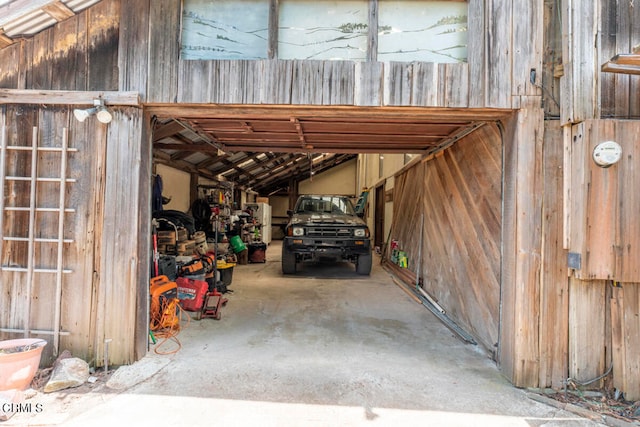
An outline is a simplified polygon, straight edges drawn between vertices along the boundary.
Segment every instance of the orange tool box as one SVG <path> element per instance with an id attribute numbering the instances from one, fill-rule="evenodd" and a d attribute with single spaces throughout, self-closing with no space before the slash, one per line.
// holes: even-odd
<path id="1" fill-rule="evenodd" d="M 151 329 L 156 330 L 163 328 L 172 328 L 177 325 L 178 319 L 173 302 L 177 300 L 177 287 L 176 283 L 172 281 L 165 275 L 162 275 L 151 278 L 150 283 L 150 291 L 151 303 L 150 307 Z"/>

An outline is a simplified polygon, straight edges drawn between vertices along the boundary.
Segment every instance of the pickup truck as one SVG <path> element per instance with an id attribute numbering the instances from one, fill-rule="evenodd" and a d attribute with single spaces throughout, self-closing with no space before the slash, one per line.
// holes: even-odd
<path id="1" fill-rule="evenodd" d="M 285 234 L 282 247 L 282 274 L 296 274 L 298 263 L 326 261 L 332 262 L 347 261 L 354 263 L 356 273 L 363 275 L 369 275 L 372 267 L 372 255 L 369 229 L 363 219 L 357 215 L 351 201 L 347 196 L 331 195 L 302 195 L 298 199 L 293 210 L 288 211 L 289 220 L 285 228 Z"/>

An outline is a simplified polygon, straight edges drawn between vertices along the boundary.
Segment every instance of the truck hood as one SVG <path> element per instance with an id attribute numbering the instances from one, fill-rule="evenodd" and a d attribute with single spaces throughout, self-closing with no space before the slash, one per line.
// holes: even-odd
<path id="1" fill-rule="evenodd" d="M 343 225 L 356 226 L 361 225 L 365 226 L 365 222 L 358 216 L 346 215 L 339 215 L 326 213 L 297 213 L 291 219 L 290 224 L 293 225 L 334 225 L 338 226 Z"/>

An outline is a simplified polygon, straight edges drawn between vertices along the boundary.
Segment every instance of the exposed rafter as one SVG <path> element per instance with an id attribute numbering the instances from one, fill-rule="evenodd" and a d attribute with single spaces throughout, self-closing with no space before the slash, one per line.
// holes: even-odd
<path id="1" fill-rule="evenodd" d="M 500 110 L 467 110 L 416 108 L 375 108 L 252 106 L 213 106 L 188 106 L 172 112 L 164 107 L 149 106 L 148 111 L 159 119 L 155 122 L 153 139 L 155 151 L 167 153 L 169 161 L 190 163 L 195 170 L 206 170 L 209 175 L 234 182 L 240 187 L 253 189 L 267 195 L 289 186 L 292 180 L 303 180 L 356 157 L 358 153 L 410 153 L 426 155 L 441 151 L 488 122 L 500 120 L 512 113 Z"/>

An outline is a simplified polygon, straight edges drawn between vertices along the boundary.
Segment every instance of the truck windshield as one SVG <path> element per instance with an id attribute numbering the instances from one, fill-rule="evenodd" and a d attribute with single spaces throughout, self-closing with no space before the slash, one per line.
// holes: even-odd
<path id="1" fill-rule="evenodd" d="M 354 207 L 349 198 L 341 196 L 303 196 L 298 201 L 294 210 L 297 213 L 327 213 L 338 214 L 355 215 Z"/>

